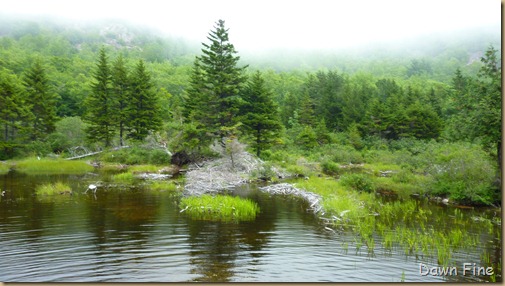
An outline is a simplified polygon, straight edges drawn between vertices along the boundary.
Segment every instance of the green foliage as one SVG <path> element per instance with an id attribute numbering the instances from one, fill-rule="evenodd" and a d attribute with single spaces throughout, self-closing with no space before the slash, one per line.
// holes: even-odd
<path id="1" fill-rule="evenodd" d="M 55 130 L 56 114 L 56 95 L 51 91 L 45 69 L 42 65 L 41 60 L 37 59 L 30 69 L 25 73 L 24 81 L 26 96 L 26 102 L 33 116 L 31 120 L 31 131 L 30 140 L 36 140 L 43 139 Z"/>
<path id="2" fill-rule="evenodd" d="M 178 188 L 176 184 L 172 181 L 154 181 L 147 187 L 149 191 L 166 192 L 174 192 L 178 190 Z"/>
<path id="3" fill-rule="evenodd" d="M 0 70 L 0 107 L 0 128 L 2 141 L 6 143 L 5 147 L 9 146 L 14 147 L 12 144 L 23 142 L 29 135 L 30 128 L 28 124 L 32 117 L 31 113 L 22 96 L 22 88 L 20 80 L 8 70 Z M 8 149 L 2 150 L 7 153 Z"/>
<path id="4" fill-rule="evenodd" d="M 10 164 L 8 164 L 5 162 L 0 162 L 0 175 L 5 174 L 9 172 L 11 168 Z"/>
<path id="5" fill-rule="evenodd" d="M 160 129 L 162 122 L 160 114 L 161 110 L 159 104 L 157 94 L 153 92 L 153 87 L 150 74 L 147 72 L 143 61 L 139 60 L 132 75 L 131 84 L 131 95 L 128 99 L 127 116 L 128 121 L 126 123 L 128 130 L 128 137 L 140 142 L 150 134 Z"/>
<path id="6" fill-rule="evenodd" d="M 71 187 L 61 182 L 57 182 L 53 184 L 46 184 L 40 185 L 36 187 L 36 192 L 34 192 L 38 195 L 49 195 L 64 194 L 68 194 L 72 193 Z"/>
<path id="7" fill-rule="evenodd" d="M 261 155 L 261 151 L 267 149 L 278 139 L 281 128 L 277 108 L 272 99 L 272 95 L 270 91 L 266 89 L 264 80 L 261 76 L 260 72 L 256 72 L 244 90 L 243 97 L 244 102 L 241 106 L 241 121 L 247 134 L 252 138 L 250 141 L 251 147 L 255 150 L 258 157 Z"/>
<path id="8" fill-rule="evenodd" d="M 170 155 L 166 153 L 166 151 L 159 149 L 154 149 L 141 146 L 134 146 L 129 148 L 123 148 L 118 150 L 106 152 L 100 154 L 100 159 L 106 162 L 112 162 L 125 164 L 129 165 L 142 164 L 166 165 L 170 164 Z"/>
<path id="9" fill-rule="evenodd" d="M 93 170 L 92 166 L 83 161 L 56 160 L 46 159 L 31 158 L 27 158 L 20 161 L 14 161 L 13 164 L 15 170 L 21 172 L 29 174 L 81 174 L 89 172 Z"/>
<path id="10" fill-rule="evenodd" d="M 313 129 L 309 126 L 307 125 L 306 124 L 296 138 L 296 144 L 297 144 L 308 150 L 314 148 L 318 145 L 317 140 L 317 136 Z"/>
<path id="11" fill-rule="evenodd" d="M 339 166 L 337 163 L 330 161 L 325 161 L 321 163 L 321 167 L 323 172 L 328 175 L 334 176 L 340 174 L 341 171 Z"/>
<path id="12" fill-rule="evenodd" d="M 134 175 L 130 172 L 126 172 L 122 173 L 116 174 L 111 177 L 111 180 L 116 183 L 126 184 L 130 184 L 134 183 L 135 179 Z"/>
<path id="13" fill-rule="evenodd" d="M 111 72 L 112 92 L 116 101 L 116 110 L 113 115 L 116 119 L 116 123 L 118 128 L 119 134 L 119 138 L 120 146 L 124 146 L 124 142 L 125 132 L 127 127 L 128 117 L 128 108 L 130 101 L 132 89 L 131 84 L 125 64 L 124 59 L 121 53 L 116 59 L 113 64 L 112 70 Z"/>
<path id="14" fill-rule="evenodd" d="M 182 198 L 179 204 L 179 208 L 181 208 L 181 212 L 183 212 L 193 219 L 202 220 L 220 221 L 237 223 L 241 221 L 250 221 L 255 219 L 260 210 L 257 204 L 251 200 L 238 197 L 234 197 L 222 195 L 218 195 L 214 196 L 210 195 L 204 195 L 196 197 L 195 196 Z"/>
<path id="15" fill-rule="evenodd" d="M 358 191 L 371 192 L 375 191 L 376 187 L 372 177 L 366 174 L 347 174 L 340 177 L 341 185 L 346 186 Z"/>
<path id="16" fill-rule="evenodd" d="M 277 175 L 272 164 L 267 162 L 266 162 L 257 170 L 253 171 L 251 177 L 259 179 L 265 181 L 275 181 L 277 176 Z"/>
<path id="17" fill-rule="evenodd" d="M 84 118 L 88 124 L 86 131 L 88 138 L 91 142 L 98 142 L 102 141 L 106 147 L 110 146 L 115 132 L 115 119 L 113 115 L 115 106 L 114 99 L 112 95 L 111 84 L 111 74 L 105 49 L 102 47 L 99 53 L 99 57 L 94 76 L 94 82 L 92 85 L 92 92 L 86 99 L 87 112 Z"/>
<path id="18" fill-rule="evenodd" d="M 219 20 L 213 30 L 209 33 L 208 38 L 211 43 L 207 44 L 203 43 L 202 55 L 195 60 L 191 81 L 191 86 L 188 92 L 188 98 L 184 112 L 188 118 L 196 123 L 197 129 L 208 136 L 222 140 L 225 136 L 221 128 L 234 126 L 237 122 L 237 117 L 241 102 L 240 94 L 242 86 L 246 79 L 243 75 L 244 67 L 237 66 L 240 57 L 234 55 L 237 53 L 233 45 L 229 42 L 228 29 L 225 28 L 223 20 Z M 200 145 L 208 142 L 207 140 L 199 140 Z"/>
<path id="19" fill-rule="evenodd" d="M 432 164 L 429 168 L 428 171 L 433 178 L 433 181 L 430 187 L 434 195 L 447 196 L 459 202 L 465 203 L 484 204 L 489 205 L 498 199 L 499 191 L 492 186 L 496 171 L 484 152 L 476 146 L 461 144 L 444 144 L 442 148 L 433 150 Z"/>
<path id="20" fill-rule="evenodd" d="M 80 117 L 65 117 L 58 121 L 55 125 L 55 132 L 50 134 L 47 138 L 46 142 L 50 144 L 52 152 L 62 152 L 72 147 L 82 146 L 85 141 L 86 137 L 85 129 L 86 125 L 81 119 Z"/>
<path id="21" fill-rule="evenodd" d="M 364 159 L 360 152 L 356 150 L 351 146 L 347 145 L 342 145 L 332 144 L 323 150 L 328 150 L 327 154 L 332 156 L 333 161 L 338 163 L 349 164 L 349 163 L 356 164 L 363 163 Z"/>
<path id="22" fill-rule="evenodd" d="M 364 145 L 360 132 L 359 132 L 357 124 L 354 123 L 350 125 L 348 129 L 348 138 L 350 145 L 351 145 L 357 150 L 361 150 L 364 146 Z"/>

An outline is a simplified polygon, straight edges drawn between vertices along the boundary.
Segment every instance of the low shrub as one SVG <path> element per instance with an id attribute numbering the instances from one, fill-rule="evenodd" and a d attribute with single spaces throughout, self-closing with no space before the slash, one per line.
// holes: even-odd
<path id="1" fill-rule="evenodd" d="M 170 155 L 163 150 L 159 149 L 155 149 L 143 148 L 140 146 L 136 146 L 129 148 L 125 148 L 118 150 L 106 152 L 102 153 L 100 157 L 102 161 L 132 165 L 144 164 L 165 165 L 170 164 Z"/>
<path id="2" fill-rule="evenodd" d="M 353 174 L 349 174 L 343 175 L 340 179 L 341 185 L 346 186 L 358 191 L 371 192 L 375 191 L 375 184 L 371 176 L 366 174 L 362 174 L 357 173 Z"/>
<path id="3" fill-rule="evenodd" d="M 321 168 L 323 172 L 324 173 L 328 175 L 335 176 L 339 174 L 340 172 L 340 168 L 338 164 L 334 162 L 330 161 L 325 161 L 321 163 Z"/>
<path id="4" fill-rule="evenodd" d="M 255 178 L 267 181 L 272 181 L 276 179 L 277 175 L 273 168 L 273 165 L 270 163 L 264 163 L 259 169 L 252 172 L 252 177 Z"/>
<path id="5" fill-rule="evenodd" d="M 333 156 L 333 161 L 339 163 L 350 164 L 348 163 L 356 164 L 363 163 L 364 159 L 361 153 L 353 148 L 353 147 L 346 145 L 331 145 L 331 151 L 330 151 Z"/>
<path id="6" fill-rule="evenodd" d="M 439 196 L 448 196 L 454 200 L 463 203 L 490 205 L 497 200 L 496 191 L 492 186 L 494 178 L 496 177 L 496 170 L 485 152 L 478 146 L 468 144 L 454 143 L 441 145 L 439 148 L 433 150 L 432 155 L 432 163 L 428 169 L 428 173 L 432 176 L 433 180 L 429 187 L 432 194 Z"/>

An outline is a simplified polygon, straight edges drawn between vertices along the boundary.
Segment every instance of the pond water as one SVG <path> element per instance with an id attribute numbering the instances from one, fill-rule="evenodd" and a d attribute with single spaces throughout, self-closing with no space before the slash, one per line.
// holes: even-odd
<path id="1" fill-rule="evenodd" d="M 477 228 L 466 231 L 479 231 L 480 243 L 477 247 L 452 254 L 452 264 L 458 268 L 458 275 L 447 276 L 423 275 L 427 270 L 420 267 L 421 262 L 428 267 L 440 267 L 434 259 L 405 254 L 399 246 L 388 252 L 380 246 L 380 237 L 376 238 L 376 248 L 371 255 L 364 247 L 357 251 L 353 234 L 328 231 L 316 216 L 307 212 L 307 205 L 297 199 L 264 194 L 251 185 L 233 191 L 237 195 L 251 198 L 259 204 L 261 212 L 255 221 L 236 224 L 191 220 L 181 214 L 174 196 L 168 193 L 151 192 L 141 188 L 111 189 L 98 189 L 96 196 L 90 192 L 83 194 L 89 184 L 98 181 L 98 174 L 30 176 L 12 172 L 0 177 L 0 187 L 5 193 L 0 202 L 0 282 L 171 282 L 194 281 L 245 282 L 401 282 L 438 282 L 485 281 L 490 279 L 485 275 L 462 275 L 463 263 L 483 265 L 483 253 L 489 253 L 490 261 L 501 261 L 501 230 L 499 225 L 487 231 Z M 41 198 L 34 195 L 35 186 L 57 180 L 69 182 L 75 194 Z M 463 210 L 466 216 L 496 216 L 496 210 Z M 431 204 L 435 215 L 444 215 L 448 208 Z"/>

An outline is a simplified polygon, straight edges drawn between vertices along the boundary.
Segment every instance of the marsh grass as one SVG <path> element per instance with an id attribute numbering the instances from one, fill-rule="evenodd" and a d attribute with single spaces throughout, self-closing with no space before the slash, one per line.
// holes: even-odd
<path id="1" fill-rule="evenodd" d="M 136 165 L 128 167 L 128 171 L 135 174 L 136 173 L 156 173 L 163 168 L 162 166 L 152 165 Z"/>
<path id="2" fill-rule="evenodd" d="M 179 205 L 181 212 L 185 213 L 193 219 L 202 220 L 232 222 L 249 221 L 254 220 L 259 212 L 259 206 L 254 202 L 252 200 L 224 195 L 218 195 L 214 196 L 210 195 L 203 195 L 198 197 L 194 196 L 182 198 Z"/>
<path id="3" fill-rule="evenodd" d="M 36 189 L 36 194 L 39 195 L 49 195 L 64 194 L 68 194 L 72 193 L 71 187 L 61 182 L 55 182 L 57 183 L 39 185 Z"/>
<path id="4" fill-rule="evenodd" d="M 90 172 L 94 170 L 92 166 L 83 161 L 75 161 L 56 159 L 57 160 L 45 159 L 32 158 L 28 158 L 20 161 L 15 161 L 13 164 L 15 170 L 28 174 L 80 174 Z"/>
<path id="5" fill-rule="evenodd" d="M 134 183 L 135 179 L 134 175 L 132 173 L 128 172 L 126 172 L 122 173 L 116 174 L 111 177 L 111 180 L 116 183 L 129 184 Z"/>
<path id="6" fill-rule="evenodd" d="M 453 210 L 453 220 L 433 220 L 434 216 L 430 208 L 426 208 L 421 201 L 409 199 L 403 200 L 383 201 L 374 193 L 359 192 L 342 184 L 341 180 L 325 178 L 311 178 L 296 183 L 296 187 L 321 195 L 323 199 L 322 204 L 327 216 L 335 218 L 333 224 L 342 229 L 352 232 L 355 236 L 354 242 L 357 254 L 361 250 L 363 245 L 367 246 L 369 256 L 374 254 L 374 249 L 380 241 L 385 251 L 391 252 L 397 247 L 401 247 L 405 255 L 421 255 L 434 258 L 442 265 L 448 265 L 451 261 L 453 251 L 459 249 L 469 249 L 475 247 L 479 241 L 476 235 L 463 231 L 469 223 L 464 217 L 460 210 Z"/>
<path id="7" fill-rule="evenodd" d="M 178 190 L 178 186 L 172 181 L 154 181 L 146 188 L 151 191 L 164 192 L 174 192 Z"/>
<path id="8" fill-rule="evenodd" d="M 10 165 L 4 162 L 0 162 L 0 175 L 8 173 L 10 171 L 11 167 Z"/>

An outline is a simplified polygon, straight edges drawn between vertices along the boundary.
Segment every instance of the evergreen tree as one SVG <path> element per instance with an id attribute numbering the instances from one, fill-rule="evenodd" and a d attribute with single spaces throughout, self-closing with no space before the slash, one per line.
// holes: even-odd
<path id="1" fill-rule="evenodd" d="M 0 126 L 2 143 L 3 147 L 14 146 L 13 144 L 24 141 L 24 135 L 27 135 L 29 129 L 24 122 L 30 121 L 33 117 L 22 98 L 22 88 L 18 78 L 14 75 L 0 70 Z"/>
<path id="2" fill-rule="evenodd" d="M 246 67 L 237 67 L 240 57 L 234 55 L 237 53 L 233 45 L 229 42 L 228 29 L 225 29 L 224 20 L 219 20 L 214 28 L 207 37 L 211 43 L 207 44 L 203 43 L 204 48 L 202 49 L 203 55 L 196 59 L 192 77 L 190 92 L 188 92 L 189 100 L 188 108 L 194 108 L 190 110 L 186 111 L 190 118 L 198 122 L 212 138 L 218 138 L 223 145 L 226 132 L 223 128 L 232 127 L 237 123 L 237 116 L 241 102 L 240 95 L 240 91 L 245 79 L 243 72 Z M 197 108 L 193 107 L 194 103 L 198 101 Z"/>
<path id="3" fill-rule="evenodd" d="M 24 82 L 26 94 L 26 102 L 33 116 L 31 126 L 31 133 L 30 140 L 36 140 L 43 139 L 55 130 L 56 114 L 56 95 L 50 91 L 49 83 L 44 69 L 39 59 L 37 59 L 31 68 L 25 74 Z"/>
<path id="4" fill-rule="evenodd" d="M 473 121 L 474 132 L 473 137 L 480 138 L 485 147 L 489 150 L 495 149 L 498 165 L 501 172 L 502 168 L 502 83 L 501 60 L 498 58 L 499 54 L 497 50 L 490 46 L 481 60 L 484 65 L 479 71 L 477 79 L 477 85 L 475 93 L 475 101 Z"/>
<path id="5" fill-rule="evenodd" d="M 129 130 L 128 137 L 137 140 L 143 140 L 151 132 L 159 130 L 162 124 L 161 115 L 161 110 L 158 101 L 157 95 L 153 90 L 153 86 L 150 74 L 146 70 L 144 63 L 141 59 L 136 66 L 131 79 L 131 95 L 128 110 L 128 128 Z"/>
<path id="6" fill-rule="evenodd" d="M 252 146 L 256 152 L 256 156 L 260 156 L 261 151 L 271 146 L 278 137 L 281 129 L 277 108 L 273 101 L 271 92 L 266 89 L 264 80 L 259 71 L 253 75 L 251 80 L 245 89 L 243 95 L 244 104 L 242 106 L 242 122 L 247 133 L 253 137 Z"/>
<path id="7" fill-rule="evenodd" d="M 303 125 L 306 125 L 311 127 L 315 126 L 315 112 L 314 110 L 315 106 L 310 96 L 306 93 L 302 98 L 301 100 L 301 104 L 299 110 L 299 123 Z"/>
<path id="8" fill-rule="evenodd" d="M 130 84 L 128 74 L 122 54 L 120 54 L 116 59 L 113 64 L 111 81 L 112 85 L 112 93 L 116 103 L 116 107 L 114 112 L 112 115 L 116 117 L 116 123 L 118 128 L 119 134 L 119 138 L 120 146 L 124 146 L 124 140 L 126 128 L 127 120 L 127 108 L 131 92 L 130 91 Z"/>
<path id="9" fill-rule="evenodd" d="M 89 125 L 86 129 L 86 132 L 90 141 L 95 142 L 102 141 L 106 147 L 110 146 L 115 132 L 115 127 L 116 123 L 113 114 L 117 111 L 114 109 L 116 103 L 112 95 L 111 82 L 111 72 L 108 63 L 108 59 L 104 48 L 101 48 L 99 54 L 98 62 L 93 76 L 95 81 L 92 84 L 92 93 L 87 97 L 86 102 L 87 112 L 84 118 Z"/>

